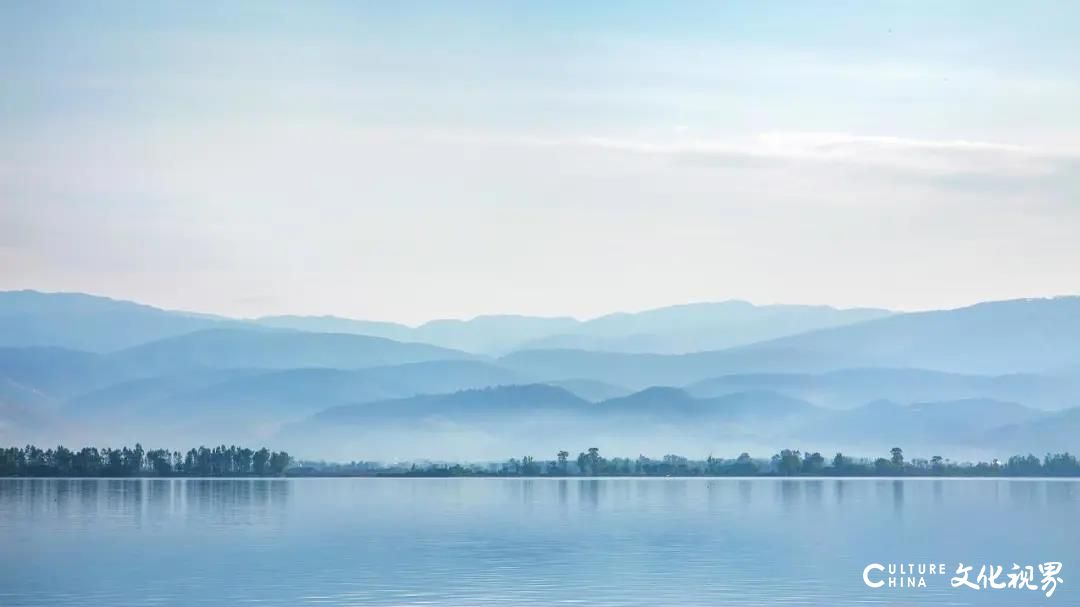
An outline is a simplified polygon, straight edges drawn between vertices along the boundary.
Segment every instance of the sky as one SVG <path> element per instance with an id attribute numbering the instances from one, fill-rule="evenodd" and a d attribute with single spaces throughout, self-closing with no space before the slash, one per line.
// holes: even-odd
<path id="1" fill-rule="evenodd" d="M 1080 2 L 589 2 L 0 2 L 0 288 L 89 292 L 166 307 L 232 315 L 323 314 L 407 322 L 495 313 L 587 316 L 689 302 L 744 299 L 757 303 L 808 303 L 910 310 L 962 306 L 976 301 L 1080 293 Z"/>

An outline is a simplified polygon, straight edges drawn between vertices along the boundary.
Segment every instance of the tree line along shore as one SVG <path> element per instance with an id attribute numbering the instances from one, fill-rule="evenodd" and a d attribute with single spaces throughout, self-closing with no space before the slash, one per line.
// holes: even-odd
<path id="1" fill-rule="evenodd" d="M 284 451 L 228 446 L 190 448 L 186 452 L 144 448 L 138 443 L 135 447 L 107 448 L 85 447 L 75 451 L 62 446 L 44 449 L 32 445 L 0 449 L 0 476 L 43 477 L 290 477 L 321 476 L 424 477 L 582 477 L 605 476 L 649 477 L 796 476 L 821 477 L 927 476 L 956 477 L 1080 477 L 1080 462 L 1070 453 L 1049 453 L 1040 458 L 1034 455 L 1015 455 L 1004 461 L 957 462 L 938 456 L 906 460 L 902 448 L 894 446 L 886 456 L 875 458 L 857 458 L 838 453 L 828 459 L 820 453 L 786 448 L 767 458 L 756 458 L 745 452 L 734 458 L 692 459 L 677 455 L 604 458 L 594 446 L 573 457 L 567 450 L 557 452 L 554 459 L 540 461 L 530 455 L 501 462 L 455 463 L 421 461 L 399 464 L 372 462 L 339 463 L 297 460 Z"/>

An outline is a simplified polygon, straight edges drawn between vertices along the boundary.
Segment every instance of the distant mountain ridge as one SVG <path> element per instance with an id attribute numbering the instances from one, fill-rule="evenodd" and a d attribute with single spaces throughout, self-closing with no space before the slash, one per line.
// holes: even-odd
<path id="1" fill-rule="evenodd" d="M 584 321 L 566 317 L 538 317 L 508 314 L 479 316 L 468 320 L 444 319 L 432 320 L 415 327 L 397 323 L 324 316 L 268 316 L 252 319 L 236 319 L 197 313 L 165 310 L 142 304 L 76 293 L 45 293 L 34 291 L 0 291 L 0 347 L 51 346 L 98 352 L 109 352 L 195 331 L 218 328 L 270 328 L 322 333 L 342 333 L 421 343 L 478 354 L 501 355 L 521 348 L 575 348 L 612 351 L 674 353 L 719 349 L 811 330 L 865 321 L 890 315 L 890 311 L 871 309 L 839 309 L 823 306 L 775 305 L 758 306 L 742 301 L 686 304 L 631 313 L 615 313 Z"/>
<path id="2" fill-rule="evenodd" d="M 177 312 L 85 295 L 0 292 L 0 440 L 21 443 L 92 437 L 129 442 L 182 436 L 191 441 L 296 440 L 314 455 L 329 451 L 397 454 L 403 445 L 454 445 L 455 453 L 499 455 L 523 445 L 578 441 L 622 448 L 740 448 L 815 446 L 875 450 L 883 443 L 942 445 L 949 449 L 1041 449 L 1044 442 L 1073 450 L 1080 448 L 1080 333 L 1080 297 L 990 302 L 952 310 L 899 314 L 802 306 L 754 306 L 741 301 L 681 306 L 583 321 L 503 315 L 460 321 L 434 321 L 418 327 L 323 317 L 239 320 Z M 514 344 L 549 344 L 571 341 L 593 348 L 646 346 L 651 352 L 558 348 L 512 350 L 495 357 L 475 351 L 499 351 Z M 680 353 L 663 351 L 768 335 L 833 322 L 841 323 L 726 348 Z M 351 412 L 329 424 L 329 411 Z"/>
<path id="3" fill-rule="evenodd" d="M 314 333 L 259 328 L 255 329 L 209 329 L 163 339 L 126 349 L 110 356 L 134 365 L 165 370 L 189 367 L 238 368 L 249 367 L 279 369 L 318 367 L 349 369 L 435 360 L 470 359 L 476 356 L 467 353 L 422 343 L 405 343 L 378 337 L 337 333 Z"/>
<path id="4" fill-rule="evenodd" d="M 194 378 L 219 378 L 223 370 L 246 371 L 284 371 L 320 368 L 345 371 L 392 365 L 441 361 L 471 361 L 479 359 L 475 355 L 424 344 L 414 344 L 358 335 L 313 333 L 258 328 L 252 329 L 203 329 L 104 354 L 49 347 L 0 348 L 0 380 L 42 397 L 42 401 L 57 405 L 72 397 L 131 382 L 166 390 L 169 384 L 176 389 L 186 389 Z M 433 371 L 434 379 L 444 372 Z M 149 381 L 161 378 L 165 383 Z"/>
<path id="5" fill-rule="evenodd" d="M 95 352 L 110 352 L 155 340 L 205 329 L 239 325 L 241 321 L 208 315 L 165 310 L 137 303 L 78 293 L 47 293 L 25 290 L 0 292 L 0 347 L 31 347 L 48 346 Z"/>
<path id="6" fill-rule="evenodd" d="M 912 367 L 961 373 L 1000 374 L 1031 372 L 1056 372 L 1080 365 L 1080 296 L 1065 296 L 1039 299 L 1023 299 L 981 303 L 959 309 L 907 313 L 851 325 L 813 331 L 757 343 L 746 347 L 745 352 L 791 349 L 815 352 L 837 367 L 866 366 Z"/>
<path id="7" fill-rule="evenodd" d="M 643 353 L 681 353 L 725 348 L 801 332 L 890 316 L 891 311 L 867 308 L 839 309 L 825 306 L 773 305 L 758 306 L 742 301 L 732 300 L 724 302 L 685 304 L 631 313 L 615 313 L 584 321 L 563 317 L 533 317 L 517 315 L 479 316 L 469 320 L 432 320 L 414 328 L 395 323 L 383 323 L 332 317 L 279 316 L 258 318 L 255 322 L 262 325 L 311 331 L 329 331 L 366 334 L 400 340 L 423 342 L 477 353 L 502 354 L 518 349 L 575 349 Z"/>
<path id="8" fill-rule="evenodd" d="M 677 354 L 724 349 L 803 332 L 883 318 L 893 313 L 886 310 L 866 308 L 839 309 L 827 306 L 783 305 L 756 305 L 740 300 L 676 305 L 633 313 L 615 313 L 582 322 L 571 331 L 534 340 L 521 345 L 519 349 L 575 349 L 637 353 Z"/>
<path id="9" fill-rule="evenodd" d="M 652 385 L 684 385 L 723 375 L 750 373 L 821 373 L 843 369 L 877 367 L 922 369 L 949 373 L 1002 375 L 1019 373 L 1058 374 L 1080 367 L 1080 296 L 991 302 L 952 310 L 899 314 L 843 326 L 816 330 L 739 347 L 677 355 L 618 353 L 577 350 L 522 350 L 499 358 L 502 364 L 539 377 L 581 376 L 631 388 Z"/>
<path id="10" fill-rule="evenodd" d="M 254 323 L 263 326 L 307 331 L 357 334 L 373 336 L 396 340 L 425 343 L 477 353 L 486 353 L 502 351 L 517 344 L 541 337 L 576 325 L 578 321 L 570 318 L 558 318 L 532 317 L 517 315 L 484 315 L 467 320 L 447 319 L 429 321 L 415 327 L 397 323 L 360 320 L 331 316 L 270 316 L 254 319 Z"/>

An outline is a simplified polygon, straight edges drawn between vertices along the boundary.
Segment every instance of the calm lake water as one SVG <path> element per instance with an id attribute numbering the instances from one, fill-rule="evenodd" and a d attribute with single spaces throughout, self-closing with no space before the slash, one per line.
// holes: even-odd
<path id="1" fill-rule="evenodd" d="M 366 605 L 915 605 L 1080 605 L 1080 483 L 1070 481 L 992 480 L 569 479 L 54 480 L 0 479 L 0 605 Z M 950 588 L 957 563 L 973 564 L 972 582 L 983 564 L 1033 564 L 1062 561 L 1061 583 L 1049 599 L 1039 590 Z M 871 563 L 946 563 L 947 575 L 926 576 L 927 588 L 869 588 L 862 583 L 863 567 Z"/>

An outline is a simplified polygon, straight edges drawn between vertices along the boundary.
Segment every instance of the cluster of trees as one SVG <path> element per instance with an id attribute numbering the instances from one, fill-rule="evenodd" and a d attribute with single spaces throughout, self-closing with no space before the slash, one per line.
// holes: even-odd
<path id="1" fill-rule="evenodd" d="M 1025 456 L 1015 455 L 1003 463 L 997 459 L 987 462 L 968 463 L 951 461 L 940 456 L 905 460 L 903 450 L 897 446 L 890 450 L 889 457 L 882 457 L 871 460 L 850 458 L 838 452 L 827 465 L 819 452 L 801 454 L 798 450 L 783 450 L 772 458 L 775 470 L 782 475 L 871 476 L 996 476 L 1013 477 L 1018 476 L 1059 477 L 1080 476 L 1080 463 L 1075 456 L 1068 453 L 1047 454 L 1042 458 L 1030 454 Z"/>
<path id="2" fill-rule="evenodd" d="M 753 476 L 1022 476 L 1048 477 L 1080 476 L 1080 462 L 1070 453 L 1047 454 L 1043 459 L 1032 455 L 1014 456 L 1003 462 L 957 463 L 938 456 L 907 461 L 901 448 L 893 447 L 888 456 L 875 459 L 853 458 L 837 453 L 829 461 L 819 452 L 784 449 L 767 459 L 756 459 L 745 452 L 732 460 L 710 457 L 703 460 L 693 460 L 677 455 L 666 455 L 657 460 L 641 455 L 637 459 L 614 457 L 605 459 L 596 446 L 581 452 L 572 460 L 568 451 L 559 451 L 553 460 L 539 461 L 530 455 L 500 463 L 476 464 L 438 464 L 384 465 L 368 462 L 333 464 L 305 462 L 294 468 L 289 453 L 229 446 L 193 448 L 184 453 L 162 449 L 145 450 L 137 443 L 134 448 L 100 449 L 89 447 L 74 451 L 61 446 L 46 451 L 32 445 L 0 449 L 0 476 L 132 477 L 137 476 L 264 476 L 297 475 L 356 476 Z"/>
<path id="3" fill-rule="evenodd" d="M 290 465 L 291 458 L 287 452 L 272 452 L 264 448 L 257 450 L 235 446 L 203 447 L 193 448 L 184 453 L 162 449 L 145 450 L 139 443 L 133 448 L 102 448 L 86 447 L 76 451 L 61 446 L 43 450 L 33 445 L 0 449 L 0 476 L 134 477 L 138 476 L 281 476 Z"/>
<path id="4" fill-rule="evenodd" d="M 709 457 L 703 460 L 693 460 L 677 455 L 666 455 L 657 460 L 640 455 L 637 459 L 614 457 L 605 459 L 595 447 L 579 453 L 575 459 L 566 451 L 559 451 L 553 460 L 539 461 L 531 456 L 511 459 L 503 463 L 469 464 L 420 463 L 385 466 L 370 462 L 345 464 L 303 463 L 290 473 L 301 475 L 361 476 L 683 476 L 1080 476 L 1080 465 L 1076 457 L 1067 453 L 1047 454 L 1043 459 L 1033 455 L 1015 456 L 1003 463 L 998 460 L 976 463 L 951 461 L 941 457 L 905 460 L 902 448 L 892 448 L 886 458 L 854 458 L 837 453 L 829 460 L 819 452 L 785 449 L 766 459 L 755 458 L 746 452 L 733 459 Z"/>

